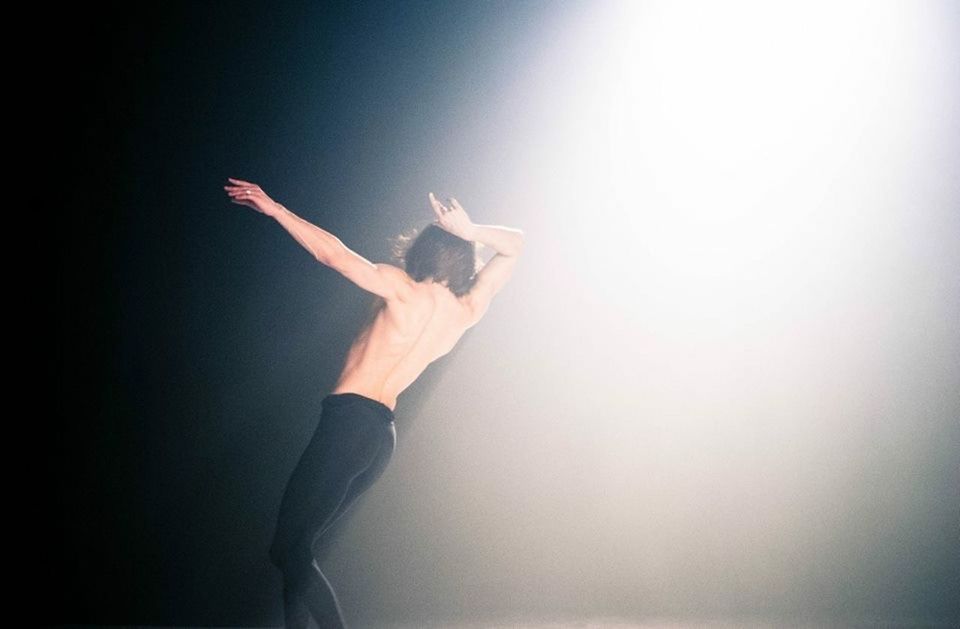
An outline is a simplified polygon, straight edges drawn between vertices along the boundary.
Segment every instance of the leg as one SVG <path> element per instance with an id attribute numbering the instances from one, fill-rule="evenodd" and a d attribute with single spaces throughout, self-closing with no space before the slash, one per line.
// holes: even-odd
<path id="1" fill-rule="evenodd" d="M 310 617 L 310 612 L 303 599 L 301 584 L 292 579 L 284 578 L 283 589 L 285 629 L 309 629 Z"/>
<path id="2" fill-rule="evenodd" d="M 311 547 L 311 552 L 314 558 L 321 560 L 326 553 L 329 543 L 336 536 L 337 531 L 349 515 L 355 504 L 362 496 L 383 474 L 390 460 L 395 449 L 396 439 L 396 431 L 394 425 L 389 425 L 384 432 L 382 446 L 367 468 L 351 481 L 335 516 L 328 521 L 323 529 L 314 537 Z"/>
<path id="3" fill-rule="evenodd" d="M 360 417 L 338 417 L 332 412 L 325 412 L 317 429 L 291 476 L 284 493 L 270 555 L 275 565 L 286 571 L 284 564 L 290 562 L 297 564 L 310 560 L 303 555 L 303 543 L 309 544 L 309 538 L 323 533 L 329 525 L 342 511 L 352 480 L 370 466 L 382 446 L 382 426 Z"/>
<path id="4" fill-rule="evenodd" d="M 346 629 L 346 624 L 343 613 L 335 594 L 330 584 L 319 568 L 315 560 L 311 565 L 312 569 L 307 581 L 306 603 L 311 613 L 321 628 Z"/>
<path id="5" fill-rule="evenodd" d="M 284 578 L 284 608 L 286 629 L 309 629 L 311 616 L 319 629 L 343 629 L 347 627 L 341 607 L 331 586 L 314 560 L 306 572 Z"/>
<path id="6" fill-rule="evenodd" d="M 396 434 L 392 421 L 385 424 L 382 407 L 353 398 L 340 398 L 326 405 L 316 431 L 291 476 L 281 501 L 278 522 L 270 552 L 271 560 L 284 572 L 284 607 L 287 627 L 291 629 L 308 629 L 312 616 L 322 629 L 345 627 L 344 617 L 335 593 L 316 562 L 315 546 L 319 540 L 322 544 L 331 526 L 382 473 L 394 449 Z"/>

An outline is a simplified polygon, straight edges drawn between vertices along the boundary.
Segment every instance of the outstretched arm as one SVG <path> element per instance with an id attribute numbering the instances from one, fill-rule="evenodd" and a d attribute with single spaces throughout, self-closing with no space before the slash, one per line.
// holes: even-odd
<path id="1" fill-rule="evenodd" d="M 230 178 L 232 185 L 224 186 L 232 201 L 252 208 L 274 219 L 318 261 L 340 273 L 363 289 L 389 300 L 407 298 L 409 287 L 409 278 L 403 270 L 388 264 L 374 264 L 348 247 L 335 235 L 305 220 L 272 199 L 256 184 Z"/>

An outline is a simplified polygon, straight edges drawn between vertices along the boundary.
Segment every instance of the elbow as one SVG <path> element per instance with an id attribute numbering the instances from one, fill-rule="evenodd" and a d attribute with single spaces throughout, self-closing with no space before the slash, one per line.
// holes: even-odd
<path id="1" fill-rule="evenodd" d="M 525 239 L 525 235 L 523 231 L 517 228 L 516 232 L 516 243 L 511 255 L 515 256 L 519 256 L 523 250 Z"/>

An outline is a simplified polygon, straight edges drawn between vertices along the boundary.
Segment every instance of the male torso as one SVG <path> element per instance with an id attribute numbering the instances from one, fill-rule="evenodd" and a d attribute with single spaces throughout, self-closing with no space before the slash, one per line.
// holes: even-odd
<path id="1" fill-rule="evenodd" d="M 412 289 L 406 301 L 381 301 L 381 306 L 369 323 L 357 336 L 347 354 L 343 370 L 331 393 L 354 392 L 379 401 L 394 411 L 399 394 L 415 381 L 430 363 L 446 354 L 453 348 L 469 327 L 469 311 L 464 302 L 443 285 L 431 282 L 415 282 L 411 279 L 409 283 Z"/>

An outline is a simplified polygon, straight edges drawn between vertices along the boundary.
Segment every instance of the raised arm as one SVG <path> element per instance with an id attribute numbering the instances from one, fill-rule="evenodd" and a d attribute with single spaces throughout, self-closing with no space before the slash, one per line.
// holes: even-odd
<path id="1" fill-rule="evenodd" d="M 479 242 L 494 249 L 496 253 L 478 272 L 474 286 L 463 298 L 469 312 L 469 326 L 474 325 L 483 317 L 494 297 L 511 277 L 518 258 L 524 247 L 524 233 L 521 229 L 494 225 L 479 225 L 472 222 L 456 199 L 451 199 L 449 208 L 439 202 L 431 192 L 430 201 L 438 217 L 437 222 L 443 228 L 464 239 Z"/>
<path id="2" fill-rule="evenodd" d="M 224 186 L 232 201 L 252 208 L 274 219 L 285 229 L 319 262 L 337 271 L 361 288 L 382 297 L 388 301 L 396 299 L 405 300 L 411 291 L 409 276 L 401 268 L 386 264 L 374 264 L 348 247 L 335 235 L 303 219 L 272 199 L 256 184 L 230 178 L 232 185 Z"/>

